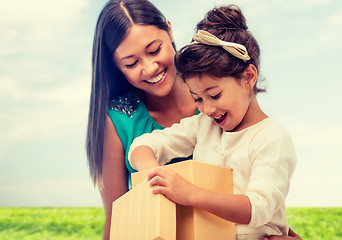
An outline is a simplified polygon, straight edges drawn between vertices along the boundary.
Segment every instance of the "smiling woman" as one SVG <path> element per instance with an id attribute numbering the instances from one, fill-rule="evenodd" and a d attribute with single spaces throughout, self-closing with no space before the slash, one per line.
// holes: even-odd
<path id="1" fill-rule="evenodd" d="M 110 0 L 100 14 L 95 33 L 93 49 L 93 74 L 88 127 L 87 150 L 91 176 L 99 188 L 105 210 L 106 220 L 104 232 L 104 239 L 108 239 L 111 216 L 112 202 L 130 189 L 130 173 L 135 171 L 130 165 L 127 159 L 128 149 L 134 138 L 144 133 L 170 126 L 183 118 L 194 115 L 197 111 L 195 103 L 184 82 L 177 76 L 174 62 L 175 50 L 170 22 L 149 2 L 145 0 Z"/>
<path id="2" fill-rule="evenodd" d="M 175 71 L 173 59 L 175 52 L 172 42 L 171 30 L 167 31 L 162 30 L 154 26 L 136 24 L 132 26 L 126 37 L 118 47 L 114 53 L 114 61 L 120 70 L 126 77 L 127 81 L 133 86 L 144 91 L 149 94 L 157 96 L 166 96 L 171 90 L 175 80 Z M 170 30 L 171 28 L 170 23 L 167 21 Z"/>

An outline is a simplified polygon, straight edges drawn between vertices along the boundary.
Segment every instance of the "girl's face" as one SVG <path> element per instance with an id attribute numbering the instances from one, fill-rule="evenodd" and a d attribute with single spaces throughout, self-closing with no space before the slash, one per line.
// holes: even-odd
<path id="1" fill-rule="evenodd" d="M 186 79 L 186 83 L 189 88 L 191 93 L 196 100 L 198 109 L 213 119 L 213 121 L 225 131 L 237 131 L 245 128 L 245 117 L 250 109 L 252 89 L 245 79 L 241 79 L 240 83 L 235 77 L 214 78 L 208 75 L 203 75 Z"/>
<path id="2" fill-rule="evenodd" d="M 176 77 L 176 71 L 174 63 L 175 50 L 172 45 L 172 39 L 171 34 L 152 25 L 142 25 L 134 24 L 129 31 L 127 35 L 115 51 L 113 56 L 115 63 L 125 76 L 130 83 L 137 88 L 142 90 L 147 93 L 152 95 L 161 97 L 169 94 L 174 84 Z"/>

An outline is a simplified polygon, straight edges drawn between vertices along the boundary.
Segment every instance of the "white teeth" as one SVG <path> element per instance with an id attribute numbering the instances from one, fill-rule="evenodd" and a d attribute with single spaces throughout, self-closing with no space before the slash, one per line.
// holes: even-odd
<path id="1" fill-rule="evenodd" d="M 226 114 L 223 114 L 218 117 L 214 117 L 214 119 L 218 120 L 224 116 Z"/>
<path id="2" fill-rule="evenodd" d="M 146 81 L 150 83 L 156 83 L 160 81 L 164 76 L 166 72 L 166 70 L 165 70 L 162 72 L 157 76 L 151 79 L 147 80 Z"/>

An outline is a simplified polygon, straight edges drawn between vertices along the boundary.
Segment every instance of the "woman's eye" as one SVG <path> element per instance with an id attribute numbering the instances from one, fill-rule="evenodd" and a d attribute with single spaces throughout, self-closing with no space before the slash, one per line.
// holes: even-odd
<path id="1" fill-rule="evenodd" d="M 202 100 L 202 98 L 195 98 L 195 102 L 201 102 Z"/>
<path id="2" fill-rule="evenodd" d="M 135 63 L 129 64 L 124 65 L 128 68 L 132 68 L 136 66 L 138 61 L 133 62 Z"/>
<path id="3" fill-rule="evenodd" d="M 155 55 L 160 52 L 161 48 L 161 45 L 159 45 L 159 47 L 155 50 L 149 53 L 151 55 Z"/>
<path id="4" fill-rule="evenodd" d="M 219 93 L 213 96 L 210 97 L 215 100 L 220 98 L 221 94 L 222 93 Z"/>

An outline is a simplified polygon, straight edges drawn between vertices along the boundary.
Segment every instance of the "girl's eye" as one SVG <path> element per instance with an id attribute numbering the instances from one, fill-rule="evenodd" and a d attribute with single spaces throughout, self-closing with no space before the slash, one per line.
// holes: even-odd
<path id="1" fill-rule="evenodd" d="M 198 98 L 196 99 L 195 97 L 195 102 L 201 102 L 202 100 L 202 98 Z"/>
<path id="2" fill-rule="evenodd" d="M 155 50 L 149 53 L 151 55 L 155 55 L 159 53 L 161 49 L 161 45 L 159 45 L 159 47 Z"/>
<path id="3" fill-rule="evenodd" d="M 126 67 L 130 69 L 131 68 L 135 67 L 136 66 L 138 61 L 133 62 L 135 63 L 125 65 Z"/>
<path id="4" fill-rule="evenodd" d="M 219 93 L 213 96 L 210 97 L 215 100 L 220 98 L 221 94 L 222 93 Z"/>

